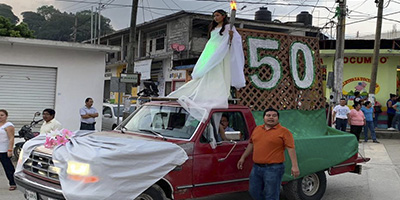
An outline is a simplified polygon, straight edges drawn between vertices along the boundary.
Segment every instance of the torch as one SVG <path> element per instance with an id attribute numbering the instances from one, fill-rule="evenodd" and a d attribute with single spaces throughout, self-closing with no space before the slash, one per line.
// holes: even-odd
<path id="1" fill-rule="evenodd" d="M 231 0 L 230 5 L 231 9 L 230 22 L 230 30 L 232 31 L 233 26 L 234 26 L 236 15 L 236 11 L 237 7 L 236 6 L 236 2 L 235 0 Z M 231 45 L 232 37 L 234 36 L 230 36 L 229 43 L 229 45 Z"/>

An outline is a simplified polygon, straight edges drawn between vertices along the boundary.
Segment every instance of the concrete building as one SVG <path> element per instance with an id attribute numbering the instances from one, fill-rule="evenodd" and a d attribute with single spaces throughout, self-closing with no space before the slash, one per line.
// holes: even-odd
<path id="1" fill-rule="evenodd" d="M 193 68 L 207 41 L 208 26 L 212 19 L 212 15 L 199 14 L 183 11 L 166 16 L 141 24 L 137 25 L 137 45 L 135 48 L 135 61 L 148 61 L 146 79 L 144 79 L 142 73 L 142 81 L 147 79 L 155 82 L 158 86 L 160 96 L 164 96 L 175 90 L 185 83 L 186 75 L 186 69 Z M 108 35 L 105 35 L 100 38 L 102 44 L 117 46 L 121 46 L 121 51 L 108 54 L 107 61 L 104 99 L 110 99 L 112 103 L 116 97 L 115 93 L 110 92 L 110 76 L 117 77 L 126 66 L 127 50 L 127 46 L 129 39 L 129 27 Z M 308 24 L 297 22 L 282 23 L 278 21 L 270 21 L 242 19 L 236 19 L 235 27 L 239 28 L 270 31 L 302 36 L 322 37 L 324 36 L 319 34 L 319 29 Z M 133 88 L 132 96 L 136 96 L 137 89 Z"/>
<path id="2" fill-rule="evenodd" d="M 363 98 L 367 98 L 369 92 L 370 80 L 372 68 L 374 44 L 374 40 L 346 40 L 345 43 L 344 62 L 343 77 L 343 95 L 347 97 L 349 106 L 353 106 L 354 92 L 358 91 Z M 400 40 L 381 40 L 376 85 L 375 94 L 376 100 L 382 104 L 384 113 L 379 118 L 380 121 L 379 128 L 386 128 L 386 102 L 389 98 L 389 94 L 399 94 L 400 84 Z M 331 40 L 320 41 L 320 48 L 321 64 L 325 69 L 326 74 L 333 71 L 334 66 L 335 46 L 336 41 Z M 326 88 L 326 97 L 329 99 L 330 90 Z"/>
<path id="3" fill-rule="evenodd" d="M 106 53 L 119 52 L 121 48 L 106 46 L 52 41 L 20 38 L 0 37 L 0 108 L 8 110 L 9 114 L 9 120 L 16 125 L 16 132 L 23 124 L 27 124 L 32 120 L 33 114 L 37 111 L 41 112 L 46 108 L 55 108 L 57 120 L 61 122 L 64 127 L 72 131 L 79 129 L 80 121 L 79 109 L 84 106 L 84 99 L 91 96 L 94 100 L 94 106 L 101 115 L 104 83 L 105 57 Z M 101 117 L 98 117 L 96 127 L 100 131 L 101 123 Z"/>

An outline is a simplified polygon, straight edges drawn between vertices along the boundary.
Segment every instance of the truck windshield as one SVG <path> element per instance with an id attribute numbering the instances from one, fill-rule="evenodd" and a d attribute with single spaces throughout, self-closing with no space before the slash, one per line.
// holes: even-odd
<path id="1" fill-rule="evenodd" d="M 151 132 L 159 134 L 164 137 L 168 137 L 184 139 L 190 139 L 200 122 L 194 118 L 185 110 L 181 107 L 177 107 L 158 105 L 151 105 L 149 106 L 143 106 L 127 121 L 125 121 L 123 125 L 124 131 L 138 132 L 147 134 L 151 134 Z"/>

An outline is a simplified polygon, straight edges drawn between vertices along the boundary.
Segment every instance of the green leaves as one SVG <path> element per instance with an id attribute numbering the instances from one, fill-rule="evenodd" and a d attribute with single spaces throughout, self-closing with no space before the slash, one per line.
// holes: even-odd
<path id="1" fill-rule="evenodd" d="M 76 41 L 79 42 L 90 39 L 90 35 L 91 25 L 90 21 L 91 17 L 91 10 L 86 10 L 75 13 L 62 12 L 53 6 L 42 6 L 37 9 L 37 12 L 23 12 L 23 21 L 27 24 L 30 29 L 34 31 L 34 36 L 39 39 L 45 39 L 61 41 L 73 41 L 76 33 Z M 101 16 L 101 31 L 102 35 L 110 33 L 114 31 L 110 23 L 110 19 Z M 93 13 L 95 18 L 97 13 Z M 77 23 L 75 24 L 75 19 Z"/>
<path id="2" fill-rule="evenodd" d="M 16 25 L 12 24 L 9 19 L 2 16 L 0 16 L 0 36 L 18 37 L 33 38 L 33 31 L 31 31 L 25 23 L 20 23 L 22 24 Z"/>
<path id="3" fill-rule="evenodd" d="M 17 24 L 19 22 L 19 18 L 15 15 L 14 14 L 12 11 L 12 7 L 8 5 L 4 4 L 0 4 L 0 16 L 2 16 L 8 19 L 9 19 L 12 24 Z"/>

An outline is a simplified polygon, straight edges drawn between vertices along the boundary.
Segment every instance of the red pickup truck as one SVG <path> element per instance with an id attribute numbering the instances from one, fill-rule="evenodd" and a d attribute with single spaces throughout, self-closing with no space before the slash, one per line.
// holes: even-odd
<path id="1" fill-rule="evenodd" d="M 150 102 L 142 106 L 119 126 L 113 131 L 105 133 L 109 137 L 116 137 L 135 136 L 149 138 L 156 140 L 175 143 L 184 149 L 189 158 L 183 165 L 177 167 L 151 186 L 136 199 L 152 199 L 156 200 L 177 199 L 186 199 L 204 197 L 217 194 L 247 191 L 249 175 L 253 164 L 250 155 L 246 160 L 242 170 L 237 169 L 236 164 L 248 144 L 249 139 L 253 130 L 256 126 L 255 113 L 252 113 L 248 107 L 237 105 L 231 105 L 226 109 L 213 109 L 205 122 L 201 122 L 195 119 L 176 102 Z M 358 163 L 367 161 L 358 157 L 358 143 L 353 135 L 329 129 L 321 130 L 322 134 L 317 136 L 303 135 L 288 127 L 294 134 L 301 175 L 298 179 L 294 180 L 290 177 L 290 161 L 285 163 L 287 169 L 285 173 L 283 185 L 283 193 L 289 199 L 321 199 L 325 191 L 326 185 L 325 171 L 332 175 L 347 172 L 360 172 L 361 167 Z M 15 180 L 19 189 L 23 191 L 29 200 L 44 199 L 64 199 L 58 176 L 52 169 L 51 150 L 38 147 L 32 153 L 23 166 L 23 170 L 15 174 Z M 213 116 L 219 113 L 229 117 L 229 125 L 234 131 L 225 132 L 229 141 L 219 141 L 218 132 L 219 122 L 214 121 Z M 282 112 L 280 119 L 281 123 L 285 125 L 285 118 L 296 114 Z M 312 141 L 314 148 L 320 148 L 320 152 L 310 148 Z M 212 140 L 216 140 L 216 146 L 209 145 Z M 310 114 L 319 117 L 316 113 L 310 112 Z M 322 148 L 329 148 L 325 153 Z M 323 109 L 317 112 L 324 113 Z"/>

